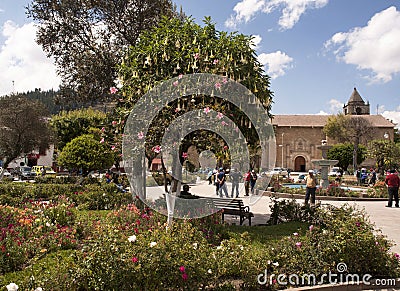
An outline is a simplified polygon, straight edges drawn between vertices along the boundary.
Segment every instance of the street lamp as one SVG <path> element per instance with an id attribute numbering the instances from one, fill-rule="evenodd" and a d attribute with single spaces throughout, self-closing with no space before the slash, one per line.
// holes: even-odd
<path id="1" fill-rule="evenodd" d="M 285 133 L 282 133 L 282 169 L 284 166 L 284 145 L 283 138 Z"/>

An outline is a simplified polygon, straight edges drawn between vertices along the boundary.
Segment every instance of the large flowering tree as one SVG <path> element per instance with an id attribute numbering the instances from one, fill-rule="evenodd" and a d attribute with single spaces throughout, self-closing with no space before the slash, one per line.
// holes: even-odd
<path id="1" fill-rule="evenodd" d="M 120 95 L 118 110 L 119 122 L 124 119 L 140 97 L 161 82 L 184 74 L 201 73 L 207 73 L 225 76 L 238 82 L 250 89 L 268 111 L 270 110 L 272 101 L 272 93 L 269 89 L 269 80 L 257 58 L 252 41 L 252 37 L 241 34 L 217 31 L 210 18 L 204 19 L 204 26 L 197 25 L 191 18 L 179 19 L 165 19 L 161 21 L 160 25 L 149 31 L 144 32 L 135 46 L 131 47 L 121 66 L 120 75 L 123 85 Z M 257 136 L 246 115 L 230 103 L 211 96 L 185 96 L 173 104 L 167 104 L 153 123 L 146 136 L 146 141 L 148 145 L 146 152 L 147 157 L 150 161 L 157 154 L 154 150 L 154 146 L 158 145 L 165 129 L 176 118 L 189 110 L 206 108 L 221 112 L 233 120 L 245 134 L 254 155 L 257 149 L 256 140 Z M 195 132 L 197 140 L 197 148 L 210 149 L 219 156 L 223 157 L 226 150 L 225 144 L 213 133 L 209 131 Z M 187 138 L 181 148 L 184 153 L 193 142 L 193 138 Z"/>

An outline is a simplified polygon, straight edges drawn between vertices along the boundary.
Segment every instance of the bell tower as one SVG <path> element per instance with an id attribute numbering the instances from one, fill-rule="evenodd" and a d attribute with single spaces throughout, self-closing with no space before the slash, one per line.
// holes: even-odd
<path id="1" fill-rule="evenodd" d="M 370 115 L 370 106 L 369 102 L 364 102 L 364 101 L 358 92 L 356 88 L 355 87 L 348 101 L 348 103 L 343 106 L 343 113 L 346 115 Z"/>

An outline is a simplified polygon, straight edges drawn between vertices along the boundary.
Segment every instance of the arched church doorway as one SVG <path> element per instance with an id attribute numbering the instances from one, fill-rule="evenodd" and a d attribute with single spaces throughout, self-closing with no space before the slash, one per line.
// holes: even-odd
<path id="1" fill-rule="evenodd" d="M 305 172 L 306 170 L 306 161 L 304 157 L 303 156 L 299 156 L 295 158 L 295 165 L 294 170 L 297 172 Z"/>

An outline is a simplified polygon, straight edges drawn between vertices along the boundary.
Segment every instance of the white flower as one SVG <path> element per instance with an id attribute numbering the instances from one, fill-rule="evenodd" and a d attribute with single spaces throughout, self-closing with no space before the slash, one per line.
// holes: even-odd
<path id="1" fill-rule="evenodd" d="M 210 269 L 209 268 L 207 272 L 210 274 L 212 274 L 212 270 Z"/>
<path id="2" fill-rule="evenodd" d="M 47 221 L 45 225 L 48 227 L 50 227 L 52 225 L 48 222 Z"/>
<path id="3" fill-rule="evenodd" d="M 275 262 L 271 264 L 275 266 L 277 266 L 275 267 L 279 266 L 279 263 L 278 262 Z"/>
<path id="4" fill-rule="evenodd" d="M 40 287 L 38 287 L 33 291 L 42 291 L 44 290 Z"/>
<path id="5" fill-rule="evenodd" d="M 267 264 L 270 265 L 271 263 L 270 259 L 269 261 L 268 259 Z"/>
<path id="6" fill-rule="evenodd" d="M 216 250 L 217 249 L 218 250 L 222 249 L 222 246 L 217 246 Z"/>
<path id="7" fill-rule="evenodd" d="M 157 245 L 157 243 L 155 242 L 151 242 L 150 245 L 150 247 L 153 247 Z"/>
<path id="8" fill-rule="evenodd" d="M 137 238 L 136 235 L 131 235 L 133 236 L 129 236 L 128 239 L 129 242 L 135 242 Z"/>
<path id="9" fill-rule="evenodd" d="M 193 243 L 193 249 L 195 249 L 195 251 L 198 247 L 198 243 L 194 242 L 196 243 Z"/>
<path id="10" fill-rule="evenodd" d="M 244 247 L 241 245 L 239 245 L 240 250 L 244 250 Z"/>
<path id="11" fill-rule="evenodd" d="M 6 286 L 7 290 L 10 291 L 17 291 L 19 287 L 18 286 L 18 285 L 14 283 L 10 283 L 10 284 Z"/>

